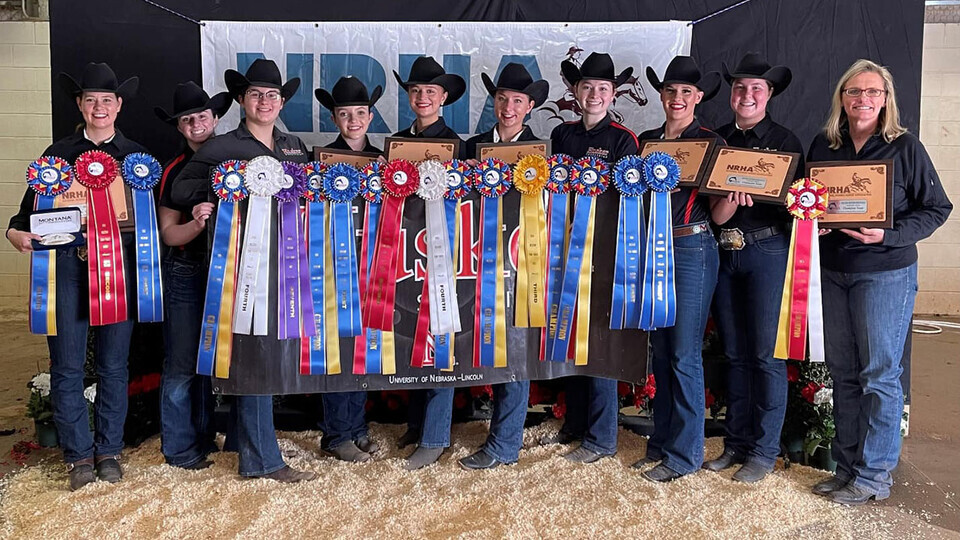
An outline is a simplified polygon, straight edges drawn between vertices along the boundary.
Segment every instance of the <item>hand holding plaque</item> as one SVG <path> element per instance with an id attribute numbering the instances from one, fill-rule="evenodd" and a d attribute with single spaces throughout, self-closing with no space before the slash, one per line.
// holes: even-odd
<path id="1" fill-rule="evenodd" d="M 716 142 L 714 139 L 682 139 L 660 140 L 642 140 L 639 155 L 644 158 L 655 152 L 662 152 L 673 158 L 680 169 L 680 178 L 677 187 L 683 188 L 688 187 L 696 188 L 700 186 L 702 178 L 706 172 L 709 160 Z"/>
<path id="2" fill-rule="evenodd" d="M 825 213 L 820 219 L 820 223 L 826 228 L 893 228 L 892 198 L 893 180 L 893 162 L 889 160 L 878 161 L 848 161 L 814 162 L 807 164 L 808 176 L 825 186 L 829 194 L 829 202 Z"/>
<path id="3" fill-rule="evenodd" d="M 708 170 L 700 187 L 701 193 L 725 196 L 732 192 L 748 193 L 755 202 L 782 204 L 787 194 L 789 184 L 793 179 L 796 171 L 799 155 L 794 153 L 724 147 L 718 147 L 709 161 Z"/>

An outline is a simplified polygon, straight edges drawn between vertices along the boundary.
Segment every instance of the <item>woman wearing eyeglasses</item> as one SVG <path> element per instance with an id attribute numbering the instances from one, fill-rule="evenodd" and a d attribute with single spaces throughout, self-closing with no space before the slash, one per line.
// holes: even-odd
<path id="1" fill-rule="evenodd" d="M 917 242 L 931 235 L 947 218 L 952 209 L 936 171 L 921 142 L 900 124 L 893 79 L 888 69 L 863 58 L 855 62 L 840 79 L 833 94 L 831 112 L 822 133 L 815 138 L 808 153 L 808 162 L 830 161 L 893 160 L 893 228 L 886 229 L 872 228 L 821 230 L 822 287 L 826 358 L 834 384 L 833 400 L 836 432 L 831 451 L 837 463 L 837 475 L 814 486 L 813 491 L 841 504 L 854 505 L 887 498 L 892 484 L 891 472 L 898 462 L 901 445 L 900 424 L 903 407 L 900 361 L 917 291 Z"/>

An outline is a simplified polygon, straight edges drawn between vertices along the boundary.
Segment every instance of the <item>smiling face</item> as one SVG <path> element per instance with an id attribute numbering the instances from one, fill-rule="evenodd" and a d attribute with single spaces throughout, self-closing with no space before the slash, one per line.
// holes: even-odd
<path id="1" fill-rule="evenodd" d="M 268 87 L 250 86 L 241 97 L 239 101 L 245 113 L 247 122 L 251 122 L 260 125 L 270 125 L 274 123 L 283 107 L 284 101 L 281 96 L 279 89 Z"/>
<path id="2" fill-rule="evenodd" d="M 121 109 L 122 103 L 122 98 L 111 92 L 83 92 L 77 99 L 77 103 L 83 117 L 85 124 L 90 128 L 101 130 L 107 130 L 113 128 L 118 114 Z"/>
<path id="3" fill-rule="evenodd" d="M 576 99 L 584 114 L 590 116 L 602 116 L 606 114 L 615 97 L 615 93 L 613 83 L 605 80 L 584 79 L 579 81 L 576 86 Z"/>
<path id="4" fill-rule="evenodd" d="M 880 114 L 886 103 L 886 91 L 883 78 L 877 73 L 871 72 L 863 72 L 849 79 L 844 86 L 841 96 L 843 108 L 850 122 L 861 124 L 878 123 Z M 855 97 L 848 96 L 845 92 L 851 89 L 860 89 L 860 95 Z M 869 90 L 881 90 L 880 96 L 870 97 L 867 94 Z"/>
<path id="5" fill-rule="evenodd" d="M 660 98 L 667 120 L 670 121 L 680 122 L 690 120 L 694 116 L 695 106 L 703 99 L 703 92 L 693 85 L 677 83 L 672 83 L 663 86 L 660 92 Z"/>
<path id="6" fill-rule="evenodd" d="M 342 137 L 348 140 L 360 140 L 365 136 L 372 118 L 369 107 L 365 105 L 353 106 L 336 107 L 332 113 L 332 117 Z"/>
<path id="7" fill-rule="evenodd" d="M 205 110 L 192 114 L 180 116 L 177 122 L 177 129 L 184 137 L 188 142 L 197 145 L 201 144 L 214 135 L 214 130 L 218 123 L 218 119 L 209 108 Z"/>
<path id="8" fill-rule="evenodd" d="M 751 127 L 763 119 L 766 113 L 766 107 L 772 93 L 769 82 L 764 79 L 752 78 L 739 78 L 734 80 L 731 90 L 730 106 L 735 113 L 738 124 L 742 127 Z"/>
<path id="9" fill-rule="evenodd" d="M 418 118 L 425 118 L 430 119 L 438 116 L 440 108 L 447 98 L 447 93 L 441 86 L 432 84 L 416 84 L 408 87 L 408 98 L 411 109 Z"/>
<path id="10" fill-rule="evenodd" d="M 536 104 L 524 93 L 508 90 L 500 89 L 495 93 L 494 104 L 494 111 L 500 127 L 508 131 L 517 129 L 522 125 L 526 115 L 530 113 Z"/>

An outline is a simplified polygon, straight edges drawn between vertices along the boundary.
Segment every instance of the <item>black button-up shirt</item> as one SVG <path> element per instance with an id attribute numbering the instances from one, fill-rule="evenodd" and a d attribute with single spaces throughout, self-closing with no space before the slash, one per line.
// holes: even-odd
<path id="1" fill-rule="evenodd" d="M 802 144 L 793 132 L 772 120 L 768 113 L 762 120 L 753 127 L 742 131 L 734 121 L 719 128 L 715 131 L 723 138 L 729 146 L 741 148 L 799 153 L 797 169 L 793 180 L 804 176 L 805 170 Z M 740 228 L 744 233 L 772 226 L 789 224 L 792 219 L 782 204 L 761 203 L 754 201 L 754 207 L 741 206 L 727 222 L 721 225 L 724 228 Z"/>
<path id="2" fill-rule="evenodd" d="M 246 127 L 245 123 L 241 122 L 237 129 L 216 137 L 203 145 L 173 181 L 171 188 L 171 203 L 186 208 L 191 208 L 199 203 L 212 200 L 212 191 L 210 176 L 211 169 L 223 161 L 235 159 L 247 160 L 260 156 L 270 156 L 282 161 L 289 161 L 304 163 L 310 160 L 310 154 L 304 144 L 298 137 L 283 132 L 275 127 L 273 131 L 274 150 L 272 151 L 255 138 Z"/>
<path id="3" fill-rule="evenodd" d="M 194 151 L 187 145 L 183 152 L 169 161 L 165 166 L 163 175 L 159 186 L 160 192 L 159 205 L 163 207 L 178 211 L 182 214 L 181 223 L 186 223 L 193 219 L 192 214 L 192 207 L 173 204 L 171 197 L 171 187 L 174 181 L 193 157 Z M 207 238 L 206 234 L 199 234 L 184 246 L 172 246 L 164 255 L 182 255 L 192 260 L 203 260 L 208 250 Z"/>
<path id="4" fill-rule="evenodd" d="M 415 124 L 408 128 L 393 134 L 393 137 L 410 138 L 424 138 L 447 139 L 455 140 L 459 141 L 457 159 L 466 159 L 470 157 L 467 153 L 467 149 L 465 143 L 454 130 L 446 126 L 443 117 L 439 117 L 438 120 L 421 131 L 414 134 Z"/>
<path id="5" fill-rule="evenodd" d="M 893 160 L 893 229 L 885 229 L 882 243 L 867 245 L 839 231 L 820 237 L 822 267 L 830 270 L 853 273 L 895 270 L 909 266 L 917 261 L 917 242 L 929 236 L 946 221 L 953 207 L 946 194 L 931 159 L 919 139 L 911 133 L 905 133 L 888 144 L 880 135 L 871 136 L 857 152 L 847 130 L 843 130 L 841 148 L 831 150 L 827 139 L 821 132 L 812 142 L 807 158 L 807 162 L 873 160 Z"/>
<path id="6" fill-rule="evenodd" d="M 672 223 L 674 227 L 700 222 L 709 221 L 709 198 L 700 194 L 697 188 L 684 187 L 671 195 Z M 693 122 L 681 133 L 679 139 L 716 139 L 718 145 L 724 145 L 725 141 L 720 135 L 700 125 L 698 119 L 694 118 Z M 665 124 L 658 128 L 641 133 L 639 137 L 641 141 L 662 138 L 665 130 Z"/>
<path id="7" fill-rule="evenodd" d="M 86 138 L 82 130 L 56 142 L 47 148 L 41 155 L 59 157 L 73 164 L 77 157 L 84 152 L 92 150 L 102 150 L 120 162 L 128 154 L 138 152 L 148 152 L 141 144 L 127 139 L 118 129 L 110 140 L 98 145 Z M 9 221 L 8 228 L 24 231 L 29 231 L 29 216 L 34 210 L 36 192 L 28 186 L 23 196 L 18 213 L 12 216 Z M 132 240 L 132 234 L 124 234 L 124 242 L 126 243 Z"/>
<path id="8" fill-rule="evenodd" d="M 342 135 L 338 135 L 336 139 L 324 147 L 330 149 L 353 151 Z M 362 152 L 367 153 L 374 153 L 381 154 L 382 150 L 371 144 L 367 138 Z"/>

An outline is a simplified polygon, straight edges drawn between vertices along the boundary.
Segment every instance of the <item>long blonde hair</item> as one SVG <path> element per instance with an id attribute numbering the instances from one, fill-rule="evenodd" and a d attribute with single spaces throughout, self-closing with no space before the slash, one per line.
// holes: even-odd
<path id="1" fill-rule="evenodd" d="M 900 124 L 895 88 L 892 75 L 887 68 L 867 59 L 859 59 L 850 66 L 837 83 L 832 97 L 830 114 L 824 127 L 824 132 L 829 142 L 829 148 L 836 150 L 842 145 L 841 129 L 849 123 L 842 102 L 842 94 L 846 84 L 852 78 L 862 73 L 869 72 L 876 73 L 883 79 L 886 100 L 884 108 L 879 113 L 878 121 L 881 134 L 886 142 L 891 142 L 908 130 Z"/>

